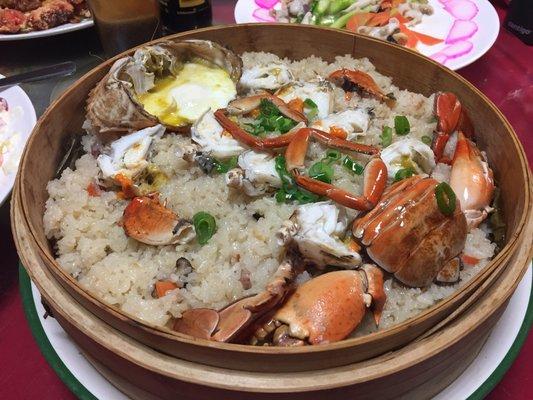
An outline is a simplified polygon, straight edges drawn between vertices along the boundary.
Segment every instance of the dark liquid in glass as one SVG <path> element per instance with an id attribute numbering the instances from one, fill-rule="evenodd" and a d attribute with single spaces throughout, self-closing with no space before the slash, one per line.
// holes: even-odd
<path id="1" fill-rule="evenodd" d="M 89 4 L 94 18 L 101 42 L 105 52 L 108 56 L 112 56 L 159 36 L 159 10 L 157 0 L 89 0 Z"/>

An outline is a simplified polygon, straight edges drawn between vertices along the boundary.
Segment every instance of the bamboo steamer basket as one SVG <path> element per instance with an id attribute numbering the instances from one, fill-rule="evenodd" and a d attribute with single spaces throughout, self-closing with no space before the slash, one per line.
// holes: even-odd
<path id="1" fill-rule="evenodd" d="M 475 299 L 459 317 L 449 316 L 434 333 L 418 339 L 400 349 L 368 360 L 339 367 L 303 372 L 260 372 L 241 371 L 209 366 L 180 359 L 160 353 L 111 327 L 74 300 L 56 279 L 40 257 L 40 251 L 32 239 L 20 205 L 20 186 L 17 182 L 12 199 L 12 227 L 23 264 L 42 295 L 42 300 L 50 309 L 52 314 L 77 344 L 85 356 L 111 383 L 134 399 L 211 399 L 215 397 L 236 399 L 282 399 L 293 400 L 315 398 L 340 399 L 353 398 L 362 399 L 427 399 L 441 391 L 458 377 L 476 356 L 507 305 L 508 301 L 526 270 L 531 257 L 531 242 L 523 237 L 518 250 L 506 264 L 501 274 L 493 274 L 472 294 Z M 533 223 L 530 219 L 528 230 L 533 229 Z"/>
<path id="2" fill-rule="evenodd" d="M 239 53 L 246 51 L 266 51 L 297 60 L 314 54 L 331 62 L 337 55 L 352 54 L 355 58 L 368 57 L 380 72 L 391 77 L 397 86 L 427 95 L 439 91 L 455 92 L 467 109 L 478 134 L 478 146 L 486 151 L 493 167 L 496 179 L 504 195 L 502 204 L 507 228 L 506 245 L 488 266 L 458 292 L 419 315 L 393 327 L 362 337 L 325 345 L 300 348 L 266 348 L 212 342 L 188 337 L 164 328 L 152 326 L 100 301 L 82 289 L 73 278 L 61 270 L 55 261 L 51 247 L 44 234 L 42 217 L 47 196 L 46 183 L 53 178 L 56 168 L 64 153 L 64 144 L 70 135 L 80 132 L 84 116 L 84 106 L 88 93 L 107 72 L 113 60 L 107 61 L 86 74 L 49 107 L 37 124 L 24 152 L 19 171 L 21 212 L 28 226 L 28 234 L 49 272 L 82 306 L 114 328 L 150 347 L 182 359 L 210 365 L 247 371 L 302 371 L 341 366 L 368 359 L 401 347 L 423 334 L 435 331 L 446 317 L 458 315 L 489 287 L 483 283 L 499 276 L 519 250 L 519 243 L 526 237 L 531 237 L 531 231 L 527 232 L 526 223 L 531 220 L 531 178 L 523 150 L 513 130 L 498 109 L 472 85 L 455 73 L 415 52 L 388 43 L 342 31 L 299 25 L 250 24 L 244 25 L 216 27 L 175 35 L 174 38 L 190 38 L 214 40 Z"/>

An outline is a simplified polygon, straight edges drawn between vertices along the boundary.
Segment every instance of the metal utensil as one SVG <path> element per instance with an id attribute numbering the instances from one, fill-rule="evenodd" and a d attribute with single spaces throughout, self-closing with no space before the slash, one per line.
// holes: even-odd
<path id="1" fill-rule="evenodd" d="M 69 61 L 41 68 L 4 78 L 0 78 L 0 90 L 4 89 L 8 87 L 24 83 L 47 79 L 52 77 L 67 76 L 73 74 L 76 70 L 76 64 Z"/>

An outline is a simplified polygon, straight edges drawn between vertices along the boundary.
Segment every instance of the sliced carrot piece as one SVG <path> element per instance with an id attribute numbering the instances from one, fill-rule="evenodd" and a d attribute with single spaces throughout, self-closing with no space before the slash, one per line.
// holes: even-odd
<path id="1" fill-rule="evenodd" d="M 444 41 L 443 40 L 429 35 L 418 32 L 413 31 L 421 42 L 424 44 L 432 46 L 440 43 Z"/>
<path id="2" fill-rule="evenodd" d="M 381 10 L 386 10 L 392 8 L 392 5 L 391 0 L 383 0 L 380 4 L 380 6 L 379 6 Z"/>
<path id="3" fill-rule="evenodd" d="M 411 48 L 416 48 L 416 46 L 419 40 L 416 34 L 412 31 L 407 28 L 404 24 L 400 24 L 399 27 L 400 31 L 406 35 L 408 39 L 406 44 L 405 45 L 406 47 Z"/>
<path id="4" fill-rule="evenodd" d="M 346 25 L 346 29 L 355 33 L 358 27 L 366 25 L 367 22 L 373 17 L 373 13 L 358 13 L 353 15 L 347 23 Z"/>
<path id="5" fill-rule="evenodd" d="M 100 188 L 95 182 L 90 182 L 86 189 L 90 197 L 99 197 L 101 193 L 101 189 Z"/>
<path id="6" fill-rule="evenodd" d="M 374 13 L 373 17 L 366 23 L 367 26 L 372 27 L 383 26 L 387 24 L 391 17 L 389 11 L 383 11 L 378 13 Z"/>
<path id="7" fill-rule="evenodd" d="M 293 110 L 298 112 L 303 113 L 304 106 L 304 102 L 302 99 L 298 98 L 294 98 L 294 99 L 289 101 L 288 103 L 288 107 Z"/>
<path id="8" fill-rule="evenodd" d="M 410 20 L 402 15 L 397 9 L 392 9 L 391 12 L 391 18 L 396 18 L 399 22 L 401 24 L 405 24 L 409 22 Z"/>
<path id="9" fill-rule="evenodd" d="M 177 288 L 178 287 L 175 282 L 169 281 L 157 281 L 155 284 L 156 293 L 158 298 L 164 297 L 168 292 L 173 290 Z"/>
<path id="10" fill-rule="evenodd" d="M 133 181 L 129 178 L 122 174 L 119 174 L 115 175 L 114 180 L 120 184 L 121 186 L 122 191 L 118 193 L 119 197 L 122 196 L 121 198 L 132 198 L 136 196 L 135 191 L 133 187 Z"/>
<path id="11" fill-rule="evenodd" d="M 480 260 L 477 258 L 463 254 L 461 257 L 461 261 L 462 260 L 464 264 L 472 265 L 476 265 Z"/>
<path id="12" fill-rule="evenodd" d="M 391 0 L 392 7 L 397 7 L 401 4 L 405 3 L 406 0 Z"/>
<path id="13" fill-rule="evenodd" d="M 343 129 L 336 126 L 332 126 L 329 131 L 330 134 L 334 136 L 345 140 L 347 137 L 347 132 Z"/>

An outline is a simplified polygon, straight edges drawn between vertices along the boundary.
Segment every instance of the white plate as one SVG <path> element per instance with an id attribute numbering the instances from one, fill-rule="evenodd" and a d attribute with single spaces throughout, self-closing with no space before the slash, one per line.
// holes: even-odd
<path id="1" fill-rule="evenodd" d="M 434 400 L 461 399 L 481 399 L 490 392 L 503 376 L 514 360 L 527 336 L 529 324 L 525 319 L 528 306 L 531 302 L 532 276 L 532 269 L 529 268 L 510 300 L 506 310 L 495 326 L 488 339 L 477 357 L 458 379 L 436 396 Z M 49 363 L 67 386 L 82 400 L 88 399 L 127 400 L 126 396 L 118 390 L 101 375 L 97 371 L 83 356 L 70 338 L 53 318 L 43 318 L 45 311 L 40 301 L 40 295 L 35 285 L 31 283 L 25 270 L 20 266 L 20 288 L 26 314 L 35 339 Z"/>
<path id="2" fill-rule="evenodd" d="M 68 23 L 52 28 L 44 30 L 38 31 L 33 31 L 24 33 L 10 34 L 0 34 L 0 41 L 11 41 L 37 38 L 58 35 L 91 27 L 95 24 L 92 19 L 86 19 L 76 23 Z"/>
<path id="3" fill-rule="evenodd" d="M 419 44 L 418 49 L 420 53 L 435 59 L 453 70 L 461 68 L 475 61 L 488 51 L 496 40 L 500 27 L 500 22 L 495 9 L 487 0 L 429 0 L 429 4 L 433 5 L 434 13 L 430 16 L 425 16 L 420 24 L 412 29 L 438 38 L 447 38 L 454 23 L 461 24 L 467 24 L 478 30 L 470 38 L 456 41 L 452 46 L 463 50 L 453 52 L 450 44 L 443 43 L 432 46 Z M 236 23 L 274 22 L 268 12 L 273 8 L 280 9 L 280 2 L 276 0 L 238 0 L 234 12 Z M 449 53 L 451 57 L 445 57 L 442 52 Z M 455 16 L 450 13 L 450 9 L 454 10 Z M 465 13 L 467 9 L 471 9 L 471 13 Z"/>
<path id="4" fill-rule="evenodd" d="M 9 130 L 14 134 L 18 135 L 14 148 L 3 155 L 3 166 L 10 165 L 9 171 L 5 171 L 0 165 L 0 205 L 3 203 L 10 193 L 14 183 L 17 169 L 23 149 L 36 123 L 36 115 L 35 110 L 31 101 L 25 92 L 19 86 L 14 86 L 4 90 L 0 90 L 0 97 L 7 99 L 12 118 Z"/>

